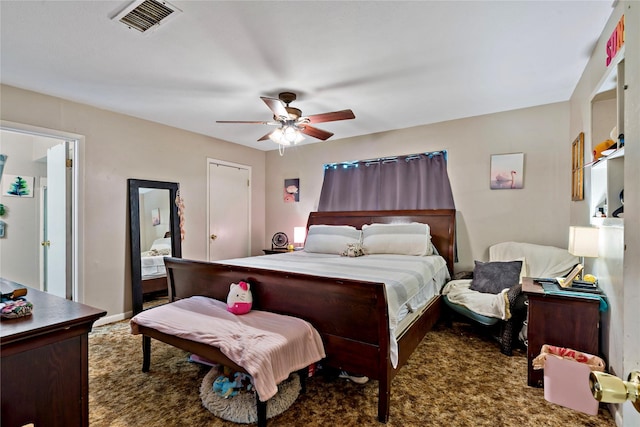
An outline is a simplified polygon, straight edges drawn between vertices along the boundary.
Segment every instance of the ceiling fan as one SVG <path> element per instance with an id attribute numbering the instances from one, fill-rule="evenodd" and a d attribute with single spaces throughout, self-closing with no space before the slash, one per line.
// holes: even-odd
<path id="1" fill-rule="evenodd" d="M 355 115 L 350 109 L 307 116 L 303 116 L 301 110 L 292 106 L 288 105 L 297 98 L 296 94 L 291 92 L 281 92 L 278 98 L 262 97 L 261 98 L 273 113 L 273 120 L 269 121 L 216 121 L 219 123 L 265 124 L 279 127 L 273 131 L 271 131 L 257 140 L 261 141 L 269 139 L 281 145 L 287 145 L 296 144 L 304 139 L 303 134 L 325 141 L 333 135 L 332 133 L 309 125 L 312 124 L 343 120 L 354 119 Z"/>

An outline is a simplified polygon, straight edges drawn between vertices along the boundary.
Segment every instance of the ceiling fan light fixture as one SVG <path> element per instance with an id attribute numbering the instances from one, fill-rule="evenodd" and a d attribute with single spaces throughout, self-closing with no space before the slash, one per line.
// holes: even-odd
<path id="1" fill-rule="evenodd" d="M 283 135 L 285 139 L 291 143 L 296 144 L 297 144 L 305 139 L 302 135 L 302 134 L 298 128 L 294 126 L 286 126 L 283 131 Z"/>
<path id="2" fill-rule="evenodd" d="M 304 138 L 299 130 L 294 126 L 287 125 L 276 129 L 269 135 L 269 139 L 278 144 L 286 146 L 294 145 L 304 140 Z"/>

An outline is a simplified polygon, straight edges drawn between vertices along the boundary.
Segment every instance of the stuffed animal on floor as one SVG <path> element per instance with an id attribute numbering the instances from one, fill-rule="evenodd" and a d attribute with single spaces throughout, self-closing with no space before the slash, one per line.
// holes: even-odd
<path id="1" fill-rule="evenodd" d="M 239 393 L 236 389 L 236 382 L 231 382 L 228 377 L 224 376 L 219 376 L 214 382 L 212 387 L 214 392 L 224 398 L 228 398 L 236 396 Z"/>
<path id="2" fill-rule="evenodd" d="M 236 384 L 236 388 L 243 390 L 251 391 L 253 387 L 252 378 L 250 375 L 240 372 L 236 372 L 234 375 L 234 383 Z"/>
<path id="3" fill-rule="evenodd" d="M 252 295 L 249 283 L 241 280 L 238 284 L 232 283 L 230 286 L 230 291 L 227 298 L 227 310 L 233 314 L 240 315 L 248 313 L 252 307 Z"/>
<path id="4" fill-rule="evenodd" d="M 239 392 L 245 390 L 250 392 L 253 388 L 252 377 L 242 372 L 236 372 L 232 374 L 230 368 L 224 367 L 222 375 L 218 376 L 214 381 L 212 388 L 215 393 L 224 398 L 230 398 L 236 396 Z M 234 377 L 234 381 L 230 381 L 230 377 Z"/>

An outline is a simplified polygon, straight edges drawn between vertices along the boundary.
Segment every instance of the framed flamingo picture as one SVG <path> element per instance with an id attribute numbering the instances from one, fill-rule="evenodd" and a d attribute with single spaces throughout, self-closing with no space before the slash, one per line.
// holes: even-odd
<path id="1" fill-rule="evenodd" d="M 293 179 L 284 179 L 284 203 L 294 203 L 299 202 L 300 193 L 299 195 L 300 186 L 299 178 Z"/>
<path id="2" fill-rule="evenodd" d="M 491 155 L 490 178 L 490 189 L 523 189 L 523 181 L 524 153 L 513 153 L 511 154 L 505 154 Z"/>

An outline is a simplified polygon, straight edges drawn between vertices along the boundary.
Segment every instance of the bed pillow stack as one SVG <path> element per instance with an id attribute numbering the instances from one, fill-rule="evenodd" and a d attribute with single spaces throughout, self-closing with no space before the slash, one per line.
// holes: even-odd
<path id="1" fill-rule="evenodd" d="M 377 224 L 365 225 L 362 227 L 363 239 L 363 247 L 366 254 L 390 254 L 424 256 L 433 254 L 429 225 L 421 223 L 412 223 L 408 224 Z"/>
<path id="2" fill-rule="evenodd" d="M 352 226 L 315 225 L 311 225 L 309 229 L 303 250 L 307 252 L 333 254 L 341 255 L 349 244 L 359 244 L 361 241 L 361 231 Z"/>

